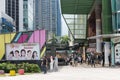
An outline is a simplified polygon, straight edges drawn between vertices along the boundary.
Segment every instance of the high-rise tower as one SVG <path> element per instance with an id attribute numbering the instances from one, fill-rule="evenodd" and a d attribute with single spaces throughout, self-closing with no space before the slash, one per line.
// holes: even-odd
<path id="1" fill-rule="evenodd" d="M 36 29 L 44 29 L 48 31 L 48 33 L 51 32 L 49 33 L 53 33 L 58 35 L 58 33 L 61 33 L 61 17 L 60 13 L 59 0 L 36 0 L 36 5 L 35 3 L 36 7 L 35 5 L 36 9 L 36 12 L 35 10 L 36 16 L 36 22 L 35 23 Z"/>

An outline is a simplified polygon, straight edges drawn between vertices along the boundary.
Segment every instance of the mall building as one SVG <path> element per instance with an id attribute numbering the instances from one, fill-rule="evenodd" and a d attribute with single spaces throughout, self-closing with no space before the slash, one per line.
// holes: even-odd
<path id="1" fill-rule="evenodd" d="M 0 5 L 0 35 L 2 33 L 6 33 L 15 32 L 16 31 L 15 26 L 15 21 L 12 19 L 14 18 L 12 18 L 5 13 L 5 0 L 1 0 Z"/>
<path id="2" fill-rule="evenodd" d="M 112 66 L 119 64 L 120 64 L 120 0 L 67 0 L 61 0 L 61 8 L 62 14 L 65 20 L 69 30 L 69 35 L 72 40 L 71 45 L 78 44 L 80 48 L 81 46 L 82 48 L 84 58 L 87 51 L 89 52 L 93 51 L 99 53 L 104 53 L 105 65 L 108 65 L 109 63 L 108 56 L 111 55 L 111 60 Z"/>

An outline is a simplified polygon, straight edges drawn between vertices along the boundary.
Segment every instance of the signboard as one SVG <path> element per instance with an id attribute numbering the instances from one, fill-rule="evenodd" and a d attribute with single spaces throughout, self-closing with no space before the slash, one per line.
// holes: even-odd
<path id="1" fill-rule="evenodd" d="M 14 43 L 10 44 L 6 44 L 6 59 L 9 60 L 39 60 L 40 58 L 40 50 L 39 43 Z"/>

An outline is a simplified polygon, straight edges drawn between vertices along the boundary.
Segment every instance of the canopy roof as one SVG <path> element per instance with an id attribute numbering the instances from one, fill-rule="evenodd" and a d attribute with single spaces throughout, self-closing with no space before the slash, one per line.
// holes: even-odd
<path id="1" fill-rule="evenodd" d="M 90 12 L 93 5 L 95 1 L 96 0 L 61 0 L 61 4 L 62 14 L 89 14 L 89 12 Z"/>

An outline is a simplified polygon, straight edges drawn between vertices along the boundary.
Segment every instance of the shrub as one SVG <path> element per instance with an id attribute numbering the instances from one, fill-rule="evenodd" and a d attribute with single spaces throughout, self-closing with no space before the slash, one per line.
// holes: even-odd
<path id="1" fill-rule="evenodd" d="M 6 68 L 6 72 L 9 72 L 11 70 L 15 70 L 16 72 L 17 69 L 16 64 L 12 64 L 10 63 L 8 64 L 7 64 Z"/>
<path id="2" fill-rule="evenodd" d="M 35 72 L 41 72 L 41 71 L 38 65 L 36 64 L 30 64 L 30 71 L 34 73 Z"/>
<path id="3" fill-rule="evenodd" d="M 0 70 L 5 70 L 7 65 L 7 63 L 1 63 L 0 66 Z"/>
<path id="4" fill-rule="evenodd" d="M 41 72 L 41 70 L 37 64 L 35 64 L 23 63 L 19 64 L 15 65 L 17 64 L 7 63 L 3 63 L 1 64 L 0 65 L 0 70 L 3 70 L 8 73 L 11 69 L 12 70 L 18 71 L 20 69 L 24 69 L 25 72 L 32 73 L 30 72 L 34 73 Z"/>
<path id="5" fill-rule="evenodd" d="M 23 63 L 22 64 L 18 64 L 17 67 L 17 69 L 24 69 L 26 73 L 27 72 L 30 73 L 30 72 L 34 73 L 35 72 L 41 72 L 41 71 L 38 65 L 36 64 Z"/>

